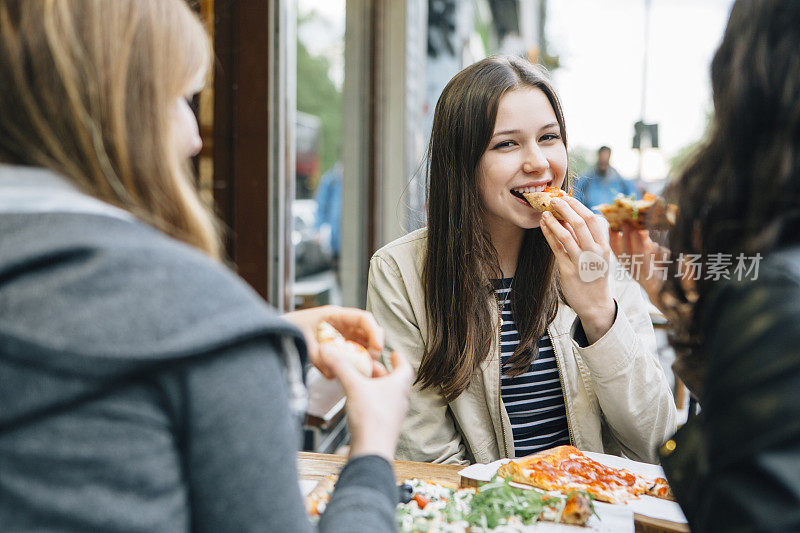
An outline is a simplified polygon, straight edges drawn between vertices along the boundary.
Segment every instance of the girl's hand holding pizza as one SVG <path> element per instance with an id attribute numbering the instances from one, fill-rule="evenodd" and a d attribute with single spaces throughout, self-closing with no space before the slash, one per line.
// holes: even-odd
<path id="1" fill-rule="evenodd" d="M 612 326 L 616 313 L 616 304 L 610 294 L 608 280 L 611 249 L 605 224 L 589 209 L 572 197 L 553 198 L 551 204 L 565 222 L 558 221 L 550 212 L 543 212 L 541 227 L 543 234 L 554 253 L 559 271 L 562 289 L 568 304 L 578 314 L 588 341 L 593 343 L 600 339 Z"/>

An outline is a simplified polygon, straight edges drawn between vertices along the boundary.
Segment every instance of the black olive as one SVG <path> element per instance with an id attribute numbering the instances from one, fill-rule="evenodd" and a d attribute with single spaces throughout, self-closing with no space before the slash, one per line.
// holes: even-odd
<path id="1" fill-rule="evenodd" d="M 410 485 L 405 483 L 398 485 L 398 496 L 399 502 L 404 504 L 410 502 L 413 497 L 414 491 L 413 487 Z"/>

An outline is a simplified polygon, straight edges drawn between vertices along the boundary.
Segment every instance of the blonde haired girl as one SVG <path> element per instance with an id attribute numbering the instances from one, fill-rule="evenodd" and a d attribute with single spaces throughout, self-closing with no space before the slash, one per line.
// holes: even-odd
<path id="1" fill-rule="evenodd" d="M 0 520 L 3 530 L 146 531 L 309 531 L 295 467 L 296 426 L 289 413 L 302 407 L 301 362 L 305 355 L 326 374 L 340 379 L 348 396 L 351 426 L 351 456 L 318 529 L 340 531 L 357 522 L 369 531 L 393 531 L 396 491 L 390 463 L 406 405 L 411 369 L 399 355 L 393 373 L 374 362 L 373 379 L 365 378 L 316 345 L 310 333 L 320 320 L 328 320 L 346 336 L 378 352 L 382 347 L 382 332 L 368 312 L 328 307 L 278 317 L 251 289 L 219 263 L 219 242 L 212 217 L 195 192 L 187 159 L 201 148 L 197 124 L 186 100 L 201 87 L 211 59 L 209 41 L 200 22 L 182 0 L 0 0 L 0 429 Z"/>

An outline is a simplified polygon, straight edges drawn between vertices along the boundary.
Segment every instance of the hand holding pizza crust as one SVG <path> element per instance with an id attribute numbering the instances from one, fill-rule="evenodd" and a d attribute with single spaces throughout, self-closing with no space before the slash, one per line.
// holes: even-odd
<path id="1" fill-rule="evenodd" d="M 332 325 L 325 321 L 321 321 L 317 326 L 317 339 L 321 352 L 330 352 L 331 357 L 339 357 L 344 359 L 363 375 L 370 378 L 373 374 L 373 360 L 366 348 L 357 342 L 346 340 Z"/>
<path id="2" fill-rule="evenodd" d="M 342 337 L 342 342 L 352 343 L 361 347 L 369 354 L 372 360 L 377 360 L 383 347 L 384 339 L 384 331 L 377 323 L 371 313 L 363 310 L 330 305 L 283 314 L 283 318 L 298 327 L 302 332 L 306 341 L 310 361 L 327 378 L 331 380 L 334 376 L 320 355 L 320 343 L 318 339 L 318 330 L 320 322 L 326 322 L 338 334 Z M 351 345 L 347 351 L 351 351 L 356 347 Z M 361 363 L 363 368 L 366 363 Z"/>
<path id="3" fill-rule="evenodd" d="M 351 438 L 350 457 L 375 454 L 392 461 L 402 423 L 408 410 L 408 399 L 413 373 L 412 367 L 403 356 L 396 352 L 391 355 L 392 369 L 391 373 L 380 363 L 375 360 L 383 347 L 384 335 L 371 313 L 357 309 L 332 306 L 326 306 L 285 314 L 284 318 L 298 326 L 305 336 L 311 361 L 326 377 L 339 379 L 347 398 L 346 407 Z"/>

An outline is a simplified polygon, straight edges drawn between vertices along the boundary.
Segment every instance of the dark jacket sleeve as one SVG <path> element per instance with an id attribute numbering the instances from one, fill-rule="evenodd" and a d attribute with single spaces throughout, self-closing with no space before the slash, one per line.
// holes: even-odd
<path id="1" fill-rule="evenodd" d="M 192 529 L 196 531 L 241 531 L 301 532 L 314 530 L 307 518 L 299 487 L 296 460 L 298 429 L 289 411 L 287 386 L 284 377 L 283 365 L 271 343 L 253 341 L 195 364 L 164 380 L 167 401 L 175 415 L 192 509 Z M 394 515 L 396 491 L 393 473 L 387 460 L 372 456 L 360 458 L 350 462 L 343 471 L 327 511 L 319 524 L 319 530 L 326 532 L 353 531 L 394 531 Z"/>
<path id="2" fill-rule="evenodd" d="M 676 452 L 662 459 L 678 498 L 690 521 L 692 531 L 800 531 L 800 283 L 791 271 L 779 268 L 769 268 L 757 281 L 726 284 L 713 294 L 704 313 L 707 335 L 706 353 L 708 365 L 701 417 L 678 431 Z"/>

